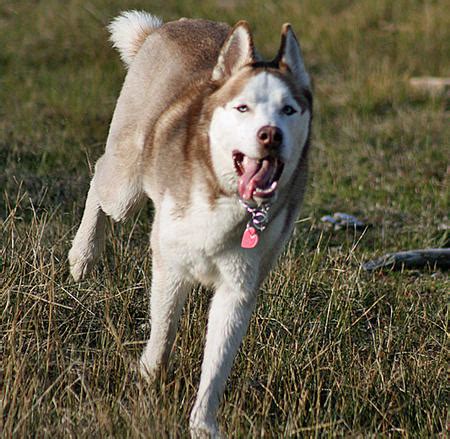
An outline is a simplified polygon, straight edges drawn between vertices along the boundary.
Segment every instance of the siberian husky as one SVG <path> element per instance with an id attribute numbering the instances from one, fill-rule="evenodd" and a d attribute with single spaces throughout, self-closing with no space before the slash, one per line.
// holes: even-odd
<path id="1" fill-rule="evenodd" d="M 198 282 L 215 290 L 210 308 L 206 343 L 198 392 L 190 417 L 190 429 L 192 437 L 218 437 L 219 433 L 216 416 L 220 399 L 236 353 L 248 326 L 259 288 L 291 235 L 303 196 L 307 171 L 307 160 L 312 113 L 312 96 L 309 76 L 305 68 L 299 44 L 290 25 L 282 25 L 280 50 L 272 62 L 263 61 L 255 49 L 249 25 L 241 20 L 232 29 L 226 24 L 203 20 L 183 19 L 165 24 L 158 18 L 143 12 L 132 11 L 123 13 L 110 24 L 111 38 L 128 70 L 112 120 L 104 154 L 97 162 L 87 197 L 84 214 L 69 254 L 71 274 L 77 282 L 88 273 L 103 247 L 105 218 L 109 216 L 117 221 L 126 220 L 147 197 L 154 202 L 155 214 L 151 236 L 153 267 L 151 294 L 151 335 L 140 361 L 141 373 L 151 381 L 166 368 L 183 305 L 192 285 Z"/>

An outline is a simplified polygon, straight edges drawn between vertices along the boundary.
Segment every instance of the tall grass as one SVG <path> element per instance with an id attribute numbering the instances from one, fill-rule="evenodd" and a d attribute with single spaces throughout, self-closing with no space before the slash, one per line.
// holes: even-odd
<path id="1" fill-rule="evenodd" d="M 149 388 L 134 370 L 149 329 L 147 307 L 152 262 L 147 247 L 153 209 L 146 207 L 134 221 L 121 225 L 111 224 L 105 256 L 89 279 L 77 285 L 69 277 L 66 255 L 79 220 L 93 164 L 102 152 L 112 112 L 125 72 L 108 41 L 105 24 L 122 9 L 145 9 L 171 20 L 185 15 L 233 22 L 245 17 L 253 27 L 258 48 L 269 58 L 277 51 L 281 23 L 291 21 L 300 38 L 315 85 L 315 109 L 312 171 L 306 201 L 293 240 L 261 291 L 259 303 L 227 387 L 221 414 L 222 424 L 229 437 L 401 436 L 424 437 L 444 435 L 448 387 L 446 383 L 448 273 L 435 271 L 366 274 L 361 269 L 361 262 L 386 251 L 433 246 L 448 246 L 448 164 L 449 148 L 448 101 L 411 92 L 407 80 L 412 75 L 449 75 L 450 8 L 447 1 L 330 0 L 276 1 L 131 1 L 81 0 L 32 2 L 21 0 L 0 3 L 0 216 L 0 432 L 3 437 L 186 437 L 188 416 L 198 383 L 210 291 L 193 290 L 184 312 L 167 380 Z M 363 232 L 325 230 L 320 221 L 321 215 L 339 210 L 355 214 L 372 226 Z"/>

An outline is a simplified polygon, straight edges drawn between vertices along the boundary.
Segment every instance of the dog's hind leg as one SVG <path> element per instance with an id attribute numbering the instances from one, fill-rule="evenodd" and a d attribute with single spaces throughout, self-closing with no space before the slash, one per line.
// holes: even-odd
<path id="1" fill-rule="evenodd" d="M 70 271 L 73 278 L 78 281 L 85 277 L 89 272 L 100 254 L 104 245 L 105 223 L 106 217 L 101 208 L 94 184 L 94 180 L 92 180 L 90 188 L 87 197 L 84 211 L 81 223 L 72 244 L 69 254 Z"/>
<path id="2" fill-rule="evenodd" d="M 154 381 L 160 373 L 164 373 L 168 362 L 169 357 L 175 338 L 179 320 L 184 303 L 191 286 L 176 270 L 169 269 L 154 253 L 153 258 L 152 282 L 150 302 L 151 326 L 151 334 L 140 360 L 140 366 L 141 374 L 149 381 Z"/>
<path id="3" fill-rule="evenodd" d="M 124 220 L 133 212 L 143 199 L 143 195 L 138 177 L 128 170 L 120 167 L 111 155 L 109 158 L 106 154 L 97 161 L 95 173 L 90 186 L 81 223 L 75 237 L 69 254 L 70 272 L 76 281 L 83 279 L 90 271 L 103 250 L 105 230 L 106 215 L 110 216 L 117 221 Z"/>

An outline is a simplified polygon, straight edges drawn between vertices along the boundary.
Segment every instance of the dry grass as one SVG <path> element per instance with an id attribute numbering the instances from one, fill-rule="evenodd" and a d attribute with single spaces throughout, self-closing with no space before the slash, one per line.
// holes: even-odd
<path id="1" fill-rule="evenodd" d="M 105 256 L 89 280 L 77 285 L 69 277 L 66 255 L 81 214 L 90 167 L 101 153 L 124 72 L 108 43 L 104 25 L 122 9 L 143 8 L 170 18 L 198 16 L 232 22 L 244 17 L 252 23 L 260 49 L 268 55 L 275 53 L 281 22 L 291 21 L 300 35 L 306 58 L 315 79 L 316 105 L 312 175 L 302 217 L 289 248 L 261 291 L 259 304 L 230 378 L 221 412 L 222 423 L 230 437 L 408 436 L 417 437 L 444 435 L 448 387 L 446 382 L 448 274 L 435 271 L 367 274 L 360 270 L 361 261 L 387 251 L 432 246 L 448 246 L 448 194 L 448 102 L 411 93 L 407 86 L 408 76 L 449 74 L 450 9 L 446 1 L 363 1 L 338 0 L 270 1 L 164 2 L 84 0 L 34 2 L 20 0 L 0 5 L 0 186 L 2 191 L 0 250 L 0 435 L 8 437 L 186 437 L 188 416 L 198 382 L 210 292 L 200 289 L 193 292 L 185 308 L 168 379 L 154 388 L 146 387 L 134 369 L 149 330 L 147 308 L 151 259 L 147 251 L 152 211 L 145 208 L 134 222 L 112 226 Z M 318 218 L 337 210 L 355 214 L 373 225 L 363 233 L 324 230 Z"/>

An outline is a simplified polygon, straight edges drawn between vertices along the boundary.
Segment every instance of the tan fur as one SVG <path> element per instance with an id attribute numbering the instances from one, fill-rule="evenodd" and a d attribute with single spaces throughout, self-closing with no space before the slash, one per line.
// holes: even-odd
<path id="1" fill-rule="evenodd" d="M 97 172 L 104 183 L 95 187 L 107 213 L 117 220 L 123 219 L 140 201 L 143 194 L 143 184 L 145 183 L 149 195 L 156 203 L 158 198 L 158 189 L 153 187 L 151 179 L 143 182 L 143 169 L 148 170 L 150 163 L 157 161 L 158 153 L 156 143 L 153 139 L 155 125 L 164 112 L 164 120 L 158 123 L 170 125 L 171 117 L 175 117 L 178 110 L 174 101 L 196 82 L 207 78 L 216 61 L 221 46 L 229 30 L 228 25 L 200 20 L 186 20 L 168 23 L 156 30 L 148 37 L 131 65 L 115 110 L 107 143 L 105 156 L 100 159 L 97 165 Z M 136 193 L 129 204 L 117 199 L 116 189 L 118 181 L 134 188 Z M 179 159 L 175 144 L 172 149 L 165 148 L 165 154 L 174 155 L 173 160 Z M 116 169 L 114 180 L 109 180 L 108 176 L 112 168 Z M 121 205 L 124 209 L 116 210 L 113 206 Z M 164 168 L 160 174 L 165 175 Z M 176 128 L 182 130 L 182 125 Z M 184 135 L 180 132 L 179 137 Z"/>
<path id="2" fill-rule="evenodd" d="M 141 358 L 141 369 L 144 376 L 152 380 L 166 367 L 184 300 L 193 284 L 198 282 L 216 289 L 211 306 L 202 372 L 198 393 L 190 419 L 191 436 L 196 437 L 219 437 L 216 416 L 218 405 L 232 362 L 248 324 L 258 290 L 291 235 L 305 189 L 312 108 L 312 96 L 299 45 L 289 25 L 283 27 L 280 51 L 272 62 L 262 62 L 255 50 L 248 23 L 240 22 L 232 29 L 226 24 L 202 20 L 182 19 L 134 36 L 115 37 L 123 51 L 131 55 L 127 59 L 129 69 L 113 117 L 104 155 L 98 160 L 87 199 L 82 221 L 69 254 L 72 275 L 78 281 L 88 273 L 102 249 L 105 215 L 117 220 L 125 219 L 149 197 L 156 207 L 151 237 L 153 265 L 151 300 L 151 336 Z M 273 124 L 278 121 L 288 139 L 274 154 L 285 164 L 276 194 L 273 198 L 267 228 L 261 233 L 258 248 L 241 249 L 240 241 L 250 215 L 240 204 L 233 149 L 237 148 L 255 163 L 269 162 L 267 149 L 256 136 L 261 125 Z M 239 102 L 245 96 L 259 106 L 262 117 L 255 112 L 252 119 L 240 118 Z M 287 101 L 295 110 L 295 118 L 284 112 Z M 237 124 L 240 128 L 240 138 L 233 130 Z M 264 84 L 270 84 L 275 93 L 266 88 Z"/>

